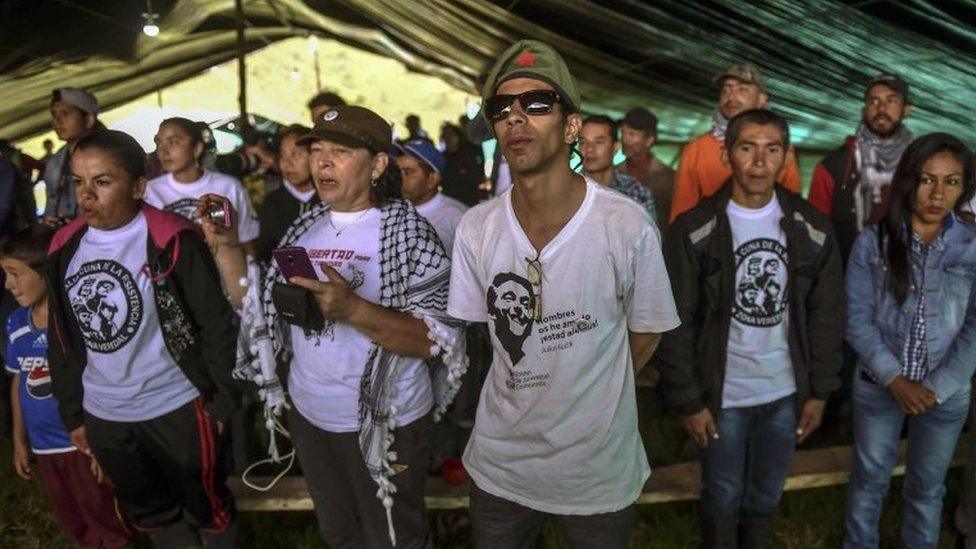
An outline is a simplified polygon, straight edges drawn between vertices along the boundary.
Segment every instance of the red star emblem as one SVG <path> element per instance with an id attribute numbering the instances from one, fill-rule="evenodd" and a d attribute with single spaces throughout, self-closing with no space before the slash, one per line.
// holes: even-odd
<path id="1" fill-rule="evenodd" d="M 537 56 L 528 49 L 526 49 L 517 56 L 515 60 L 516 64 L 520 67 L 533 67 L 536 61 Z"/>

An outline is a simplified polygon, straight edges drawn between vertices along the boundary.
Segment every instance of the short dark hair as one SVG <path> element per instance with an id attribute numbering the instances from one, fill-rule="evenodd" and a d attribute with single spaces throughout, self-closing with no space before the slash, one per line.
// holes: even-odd
<path id="1" fill-rule="evenodd" d="M 371 188 L 370 193 L 371 202 L 376 208 L 381 208 L 393 200 L 402 198 L 402 175 L 393 157 L 390 156 L 385 170 L 379 177 Z"/>
<path id="2" fill-rule="evenodd" d="M 591 115 L 584 119 L 583 125 L 590 124 L 602 124 L 609 127 L 611 136 L 614 141 L 618 141 L 618 123 L 609 117 L 604 115 Z"/>
<path id="3" fill-rule="evenodd" d="M 169 125 L 176 126 L 189 136 L 191 146 L 204 143 L 204 138 L 202 130 L 198 123 L 183 117 L 173 117 L 163 120 L 160 124 L 160 128 Z"/>
<path id="4" fill-rule="evenodd" d="M 47 253 L 56 230 L 51 226 L 44 224 L 35 224 L 11 235 L 0 244 L 0 258 L 9 259 L 16 259 L 22 261 L 39 274 L 43 274 Z"/>
<path id="5" fill-rule="evenodd" d="M 783 139 L 783 144 L 784 148 L 788 148 L 790 144 L 790 135 L 788 122 L 784 117 L 768 109 L 760 109 L 752 109 L 741 112 L 729 121 L 726 131 L 724 145 L 727 150 L 731 150 L 743 128 L 747 124 L 752 124 L 765 126 L 770 125 L 776 126 L 780 129 Z"/>
<path id="6" fill-rule="evenodd" d="M 323 92 L 314 96 L 308 101 L 307 106 L 310 109 L 322 106 L 328 106 L 333 107 L 347 104 L 344 99 L 336 93 L 332 92 Z"/>
<path id="7" fill-rule="evenodd" d="M 124 171 L 134 179 L 144 177 L 146 172 L 145 163 L 146 154 L 137 141 L 130 135 L 121 131 L 106 129 L 98 129 L 87 134 L 76 143 L 75 152 L 90 149 L 97 149 L 105 152 L 121 165 Z"/>
<path id="8" fill-rule="evenodd" d="M 292 124 L 281 130 L 276 141 L 277 143 L 277 153 L 280 154 L 281 146 L 286 137 L 293 137 L 297 140 L 313 131 L 306 126 L 299 124 Z M 297 145 L 308 151 L 310 147 L 309 143 L 301 143 Z"/>

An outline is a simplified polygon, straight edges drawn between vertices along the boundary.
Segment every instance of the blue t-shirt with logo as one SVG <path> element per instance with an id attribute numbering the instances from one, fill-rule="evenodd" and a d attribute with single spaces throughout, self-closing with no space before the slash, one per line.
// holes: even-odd
<path id="1" fill-rule="evenodd" d="M 50 454 L 75 450 L 71 443 L 69 434 L 63 425 L 58 410 L 58 403 L 53 394 L 52 383 L 46 356 L 48 347 L 46 331 L 37 329 L 32 325 L 29 308 L 22 307 L 14 311 L 7 319 L 7 339 L 4 357 L 7 371 L 12 374 L 20 374 L 19 393 L 22 416 L 32 451 L 37 454 Z"/>

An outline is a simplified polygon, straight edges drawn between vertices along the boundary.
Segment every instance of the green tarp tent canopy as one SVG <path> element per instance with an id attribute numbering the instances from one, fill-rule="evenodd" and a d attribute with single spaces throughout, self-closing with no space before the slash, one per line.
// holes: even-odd
<path id="1" fill-rule="evenodd" d="M 911 126 L 915 132 L 948 131 L 969 140 L 970 115 L 976 91 L 976 0 L 835 1 L 831 0 L 684 1 L 588 0 L 244 0 L 247 51 L 290 37 L 316 34 L 400 60 L 412 70 L 436 76 L 473 93 L 475 80 L 499 51 L 520 38 L 530 37 L 550 42 L 563 53 L 582 86 L 584 111 L 619 115 L 632 105 L 646 105 L 659 115 L 661 140 L 679 142 L 707 129 L 717 93 L 710 83 L 713 75 L 738 62 L 751 61 L 764 72 L 774 108 L 787 115 L 793 125 L 794 142 L 805 149 L 831 149 L 857 126 L 864 84 L 875 74 L 886 71 L 901 75 L 910 83 L 915 109 Z M 6 0 L 0 8 L 0 138 L 20 139 L 47 129 L 50 89 L 61 86 L 83 87 L 95 93 L 106 109 L 192 76 L 236 55 L 234 0 L 151 0 L 161 31 L 154 39 L 141 34 L 146 3 L 141 0 Z"/>

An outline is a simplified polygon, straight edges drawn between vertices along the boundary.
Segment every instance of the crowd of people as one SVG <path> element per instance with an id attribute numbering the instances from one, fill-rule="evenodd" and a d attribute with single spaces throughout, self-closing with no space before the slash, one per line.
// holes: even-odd
<path id="1" fill-rule="evenodd" d="M 80 89 L 60 88 L 51 97 L 52 126 L 65 145 L 38 165 L 48 196 L 43 216 L 24 214 L 25 165 L 0 155 L 0 261 L 9 295 L 3 356 L 10 378 L 14 469 L 24 479 L 39 474 L 59 527 L 80 546 L 128 547 L 144 531 L 157 547 L 233 547 L 235 542 L 235 501 L 227 485 L 226 439 L 246 435 L 241 404 L 288 394 L 281 416 L 301 464 L 323 539 L 332 547 L 433 547 L 424 504 L 427 476 L 461 453 L 468 478 L 473 542 L 476 547 L 533 547 L 545 521 L 557 522 L 573 547 L 627 548 L 638 499 L 651 472 L 638 427 L 636 380 L 648 363 L 659 379 L 658 389 L 701 452 L 700 528 L 703 547 L 769 547 L 774 519 L 795 452 L 828 417 L 853 423 L 854 458 L 845 511 L 845 548 L 879 547 L 881 510 L 904 430 L 908 437 L 900 539 L 907 548 L 938 546 L 946 475 L 967 417 L 973 413 L 971 382 L 976 366 L 976 244 L 973 153 L 958 137 L 942 133 L 914 137 L 903 123 L 912 110 L 908 83 L 883 73 L 867 83 L 857 132 L 817 164 L 807 199 L 803 195 L 788 120 L 773 110 L 761 72 L 745 63 L 717 75 L 713 129 L 684 145 L 675 172 L 655 155 L 658 120 L 647 108 L 635 107 L 620 121 L 601 115 L 582 116 L 580 88 L 560 55 L 550 44 L 525 39 L 507 48 L 478 82 L 483 99 L 478 117 L 444 124 L 437 144 L 412 114 L 400 140 L 382 114 L 324 92 L 308 102 L 312 126 L 293 125 L 224 158 L 214 155 L 207 126 L 182 117 L 162 121 L 150 155 L 130 136 L 100 123 L 96 97 Z M 957 526 L 976 545 L 976 455 L 972 455 Z M 256 207 L 238 177 L 248 169 L 271 170 L 280 176 Z M 490 138 L 498 143 L 489 174 L 479 145 Z"/>

